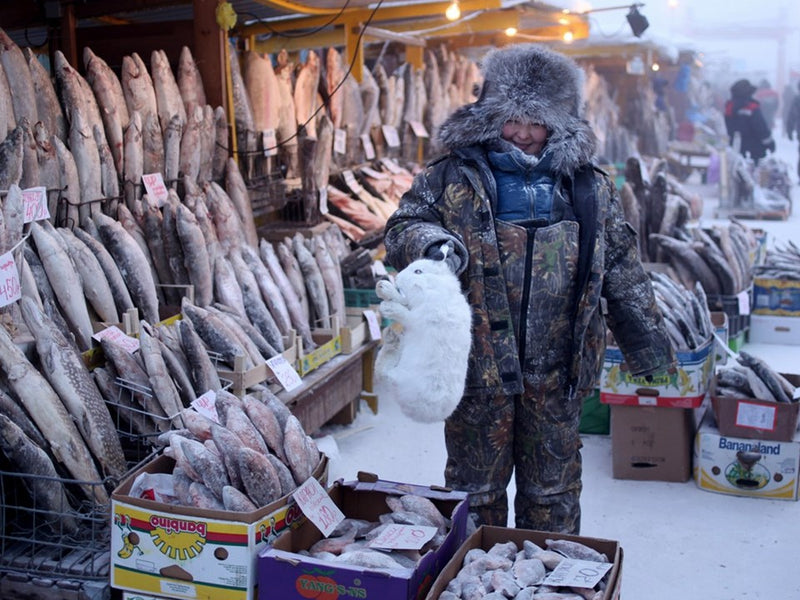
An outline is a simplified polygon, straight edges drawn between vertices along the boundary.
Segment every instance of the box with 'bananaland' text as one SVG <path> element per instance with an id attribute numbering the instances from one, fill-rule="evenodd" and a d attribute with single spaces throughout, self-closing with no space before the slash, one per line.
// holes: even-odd
<path id="1" fill-rule="evenodd" d="M 793 441 L 777 441 L 740 438 L 722 435 L 716 427 L 712 410 L 707 412 L 696 435 L 693 453 L 694 463 L 694 478 L 698 488 L 723 494 L 785 500 L 798 500 L 798 471 L 800 467 L 800 435 L 795 434 Z"/>

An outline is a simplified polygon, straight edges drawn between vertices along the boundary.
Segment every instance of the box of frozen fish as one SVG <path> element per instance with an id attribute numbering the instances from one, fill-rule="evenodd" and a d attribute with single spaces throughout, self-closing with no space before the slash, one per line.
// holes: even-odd
<path id="1" fill-rule="evenodd" d="M 601 600 L 618 600 L 620 596 L 623 550 L 618 541 L 531 530 L 488 526 L 480 526 L 461 546 L 436 579 L 424 600 L 488 596 L 528 598 L 591 598 Z M 475 595 L 464 595 L 469 585 Z"/>
<path id="2" fill-rule="evenodd" d="M 174 599 L 253 600 L 257 597 L 257 553 L 280 533 L 299 526 L 306 519 L 289 493 L 251 512 L 213 510 L 169 503 L 169 491 L 160 496 L 158 490 L 168 490 L 171 484 L 163 479 L 172 474 L 175 463 L 173 459 L 162 454 L 130 474 L 112 494 L 111 574 L 110 579 L 112 588 Z M 321 453 L 320 462 L 311 475 L 327 486 L 328 459 Z M 159 485 L 145 485 L 145 498 L 135 491 L 148 475 Z"/>
<path id="3" fill-rule="evenodd" d="M 693 470 L 695 483 L 700 489 L 723 494 L 782 500 L 798 500 L 798 473 L 800 469 L 800 436 L 796 431 L 792 441 L 773 441 L 729 436 L 721 433 L 716 424 L 713 412 L 708 410 L 696 434 L 693 449 Z"/>
<path id="4" fill-rule="evenodd" d="M 780 386 L 782 380 L 789 390 L 796 389 L 800 381 L 800 375 L 762 372 L 763 376 L 771 379 L 756 397 L 752 397 L 752 388 L 743 389 L 737 397 L 728 384 L 729 377 L 736 377 L 736 372 L 728 377 L 729 369 L 724 369 L 713 378 L 710 390 L 711 404 L 719 431 L 724 435 L 752 439 L 780 441 L 792 441 L 796 434 L 800 412 L 800 401 L 793 399 L 794 391 L 791 396 L 787 394 L 779 400 L 774 399 L 772 390 L 779 391 L 776 386 Z M 724 384 L 725 394 L 721 393 L 722 384 Z"/>
<path id="5" fill-rule="evenodd" d="M 434 487 L 386 481 L 360 475 L 360 480 L 346 483 L 337 480 L 328 490 L 328 495 L 345 517 L 326 538 L 310 519 L 295 529 L 287 531 L 258 554 L 259 600 L 318 598 L 379 598 L 383 600 L 412 600 L 424 597 L 436 577 L 466 538 L 467 493 Z"/>
<path id="6" fill-rule="evenodd" d="M 631 375 L 620 349 L 610 344 L 606 349 L 604 362 L 600 379 L 600 398 L 602 403 L 622 405 L 655 406 L 677 408 L 696 408 L 701 405 L 709 386 L 714 370 L 716 347 L 716 339 L 712 336 L 694 350 L 676 350 L 677 368 L 658 372 L 649 377 Z"/>

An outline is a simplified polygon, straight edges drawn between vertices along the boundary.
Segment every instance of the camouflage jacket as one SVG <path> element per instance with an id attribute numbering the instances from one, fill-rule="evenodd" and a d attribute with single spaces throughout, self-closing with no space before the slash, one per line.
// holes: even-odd
<path id="1" fill-rule="evenodd" d="M 524 365 L 519 364 L 518 343 L 515 338 L 506 282 L 501 267 L 494 217 L 496 196 L 493 177 L 481 146 L 473 146 L 458 150 L 430 164 L 418 175 L 387 224 L 385 239 L 387 263 L 399 270 L 423 255 L 429 247 L 453 239 L 462 264 L 459 275 L 473 311 L 473 338 L 465 394 L 521 393 Z M 564 177 L 557 184 L 557 191 L 572 203 L 580 228 L 579 288 L 574 313 L 573 337 L 563 342 L 572 345 L 572 363 L 567 378 L 570 396 L 586 393 L 597 385 L 606 346 L 606 320 L 633 374 L 644 375 L 673 364 L 674 356 L 648 277 L 641 264 L 636 248 L 636 231 L 624 220 L 619 197 L 610 179 L 601 170 L 586 170 L 594 180 L 594 194 L 572 199 L 574 182 Z M 601 297 L 606 303 L 607 315 L 601 309 Z"/>

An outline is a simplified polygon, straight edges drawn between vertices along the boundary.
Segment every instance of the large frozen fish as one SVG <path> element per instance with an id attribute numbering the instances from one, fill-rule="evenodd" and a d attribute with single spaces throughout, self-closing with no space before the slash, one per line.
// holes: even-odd
<path id="1" fill-rule="evenodd" d="M 74 423 L 58 395 L 46 379 L 30 362 L 24 353 L 13 341 L 4 328 L 0 326 L 0 366 L 10 387 L 41 431 L 46 432 L 52 453 L 66 468 L 75 480 L 88 483 L 80 486 L 88 497 L 102 504 L 108 502 L 108 494 L 102 485 L 87 485 L 93 482 L 99 482 L 101 478 L 94 464 L 91 454 Z"/>
<path id="2" fill-rule="evenodd" d="M 225 190 L 214 181 L 204 184 L 209 212 L 212 217 L 218 239 L 223 250 L 227 252 L 231 249 L 241 246 L 245 241 L 244 226 L 236 208 Z"/>
<path id="3" fill-rule="evenodd" d="M 143 173 L 148 174 L 165 172 L 165 148 L 164 135 L 157 116 L 151 112 L 143 123 L 142 138 Z"/>
<path id="4" fill-rule="evenodd" d="M 253 114 L 253 121 L 256 132 L 262 132 L 277 129 L 279 104 L 277 79 L 273 69 L 271 58 L 267 55 L 251 50 L 244 53 L 242 68 L 243 81 L 250 100 L 250 104 Z"/>
<path id="5" fill-rule="evenodd" d="M 239 169 L 239 166 L 233 158 L 229 158 L 226 165 L 225 176 L 225 189 L 239 217 L 243 227 L 247 243 L 255 249 L 258 245 L 258 236 L 254 220 L 253 209 L 245 182 Z"/>
<path id="6" fill-rule="evenodd" d="M 223 487 L 230 484 L 224 465 L 201 443 L 193 440 L 185 439 L 181 439 L 181 444 L 184 454 L 195 471 L 201 475 L 203 483 L 214 493 L 214 495 L 221 499 Z"/>
<path id="7" fill-rule="evenodd" d="M 142 177 L 144 173 L 143 138 L 143 126 L 141 113 L 133 111 L 127 128 L 124 133 L 123 189 L 125 194 L 125 201 L 128 207 L 132 207 L 136 200 L 141 197 Z"/>
<path id="8" fill-rule="evenodd" d="M 252 368 L 253 364 L 239 344 L 235 336 L 218 316 L 205 309 L 193 305 L 184 299 L 182 305 L 182 310 L 184 317 L 190 319 L 197 333 L 210 350 L 219 354 L 221 359 L 233 365 L 237 357 L 241 356 L 244 360 L 244 369 Z"/>
<path id="9" fill-rule="evenodd" d="M 247 447 L 241 447 L 238 452 L 237 460 L 245 491 L 257 506 L 261 507 L 271 503 L 281 497 L 281 487 L 279 477 L 272 464 L 266 456 Z"/>
<path id="10" fill-rule="evenodd" d="M 183 46 L 180 54 L 177 72 L 177 82 L 181 97 L 185 107 L 186 115 L 192 110 L 192 106 L 197 105 L 204 106 L 206 103 L 206 97 L 200 71 L 197 66 L 192 54 L 188 46 Z"/>
<path id="11" fill-rule="evenodd" d="M 317 92 L 320 76 L 320 63 L 318 54 L 313 50 L 309 50 L 306 61 L 301 67 L 297 75 L 293 95 L 296 113 L 296 118 L 298 129 L 304 127 L 306 136 L 315 140 L 317 135 L 315 119 L 319 106 L 317 102 Z"/>
<path id="12" fill-rule="evenodd" d="M 220 106 L 214 108 L 215 140 L 214 150 L 212 160 L 212 180 L 219 180 L 223 177 L 227 162 L 230 146 L 229 133 L 227 119 L 224 109 Z"/>
<path id="13" fill-rule="evenodd" d="M 324 283 L 331 313 L 339 316 L 340 324 L 344 324 L 345 314 L 345 306 L 344 287 L 341 275 L 341 268 L 339 263 L 329 249 L 324 239 L 321 235 L 316 235 L 312 239 L 314 257 L 316 261 Z"/>
<path id="14" fill-rule="evenodd" d="M 9 87 L 12 91 L 12 101 L 15 118 L 17 122 L 23 117 L 27 117 L 30 123 L 38 122 L 36 96 L 30 70 L 22 51 L 3 29 L 0 29 L 0 59 L 8 81 Z"/>
<path id="15" fill-rule="evenodd" d="M 124 56 L 122 60 L 121 75 L 121 83 L 128 111 L 131 115 L 135 112 L 139 113 L 143 123 L 146 119 L 148 114 L 158 114 L 157 101 L 152 79 L 144 62 L 135 51 L 129 56 Z"/>
<path id="16" fill-rule="evenodd" d="M 213 300 L 213 278 L 205 238 L 193 212 L 181 203 L 177 208 L 176 229 L 181 245 L 190 283 L 194 286 L 194 300 L 197 305 L 203 307 L 209 305 Z"/>
<path id="17" fill-rule="evenodd" d="M 283 431 L 279 421 L 271 408 L 259 400 L 249 395 L 245 395 L 243 399 L 244 410 L 266 443 L 268 448 L 279 458 L 285 462 L 285 456 L 283 446 Z"/>
<path id="18" fill-rule="evenodd" d="M 296 416 L 290 415 L 286 420 L 283 433 L 284 453 L 287 464 L 291 470 L 296 482 L 300 485 L 311 476 L 319 461 L 319 453 L 313 441 L 305 432 Z"/>
<path id="19" fill-rule="evenodd" d="M 79 217 L 82 221 L 101 209 L 98 202 L 102 197 L 100 159 L 92 128 L 81 112 L 75 111 L 72 116 L 69 133 L 69 139 L 70 149 L 73 155 L 77 169 L 80 187 L 81 202 L 79 206 Z"/>
<path id="20" fill-rule="evenodd" d="M 14 117 L 13 102 L 8 81 L 5 74 L 5 70 L 2 65 L 2 61 L 0 61 L 0 137 L 4 137 L 16 127 L 16 122 Z"/>
<path id="21" fill-rule="evenodd" d="M 292 73 L 294 64 L 289 61 L 287 49 L 282 49 L 276 56 L 275 72 L 278 84 L 279 102 L 277 139 L 281 143 L 278 151 L 281 162 L 286 168 L 286 179 L 298 177 L 297 132 L 296 112 L 294 103 Z"/>
<path id="22" fill-rule="evenodd" d="M 264 336 L 271 346 L 279 352 L 285 350 L 281 332 L 273 317 L 262 298 L 260 289 L 254 275 L 238 252 L 232 251 L 230 255 L 230 264 L 233 269 L 235 277 L 241 291 L 243 304 L 246 318 L 250 320 L 259 332 Z"/>
<path id="23" fill-rule="evenodd" d="M 38 121 L 32 122 L 35 127 L 36 123 L 41 122 L 50 135 L 56 135 L 62 140 L 66 139 L 67 126 L 61 105 L 50 75 L 35 53 L 29 48 L 24 48 L 23 52 L 29 68 L 36 100 L 36 110 Z"/>
<path id="24" fill-rule="evenodd" d="M 81 201 L 80 186 L 77 166 L 73 155 L 60 138 L 53 136 L 51 140 L 54 146 L 59 167 L 60 189 L 60 199 L 55 212 L 53 214 L 54 222 L 70 226 L 79 225 L 78 207 Z M 0 146 L 0 156 L 2 152 L 2 146 Z"/>
<path id="25" fill-rule="evenodd" d="M 183 406 L 174 381 L 170 376 L 159 344 L 151 325 L 142 319 L 140 323 L 140 353 L 143 359 L 146 371 L 155 396 L 162 407 L 165 414 L 173 420 L 173 424 L 179 425 L 181 421 L 180 414 Z"/>
<path id="26" fill-rule="evenodd" d="M 174 115 L 168 124 L 167 129 L 163 132 L 164 150 L 164 177 L 167 184 L 173 185 L 180 175 L 181 142 L 184 126 L 181 122 L 179 115 Z"/>
<path id="27" fill-rule="evenodd" d="M 179 88 L 165 51 L 161 50 L 154 50 L 151 54 L 151 75 L 156 98 L 158 118 L 163 132 L 173 115 L 178 115 L 182 122 L 186 122 L 187 114 Z"/>
<path id="28" fill-rule="evenodd" d="M 179 165 L 179 173 L 183 176 L 189 177 L 196 181 L 199 175 L 201 160 L 201 132 L 203 125 L 203 107 L 195 106 L 191 114 L 187 116 L 186 126 L 183 131 L 180 144 Z"/>
<path id="29" fill-rule="evenodd" d="M 117 265 L 105 246 L 85 230 L 77 227 L 73 231 L 74 235 L 93 253 L 103 271 L 106 280 L 110 288 L 118 314 L 119 316 L 123 314 L 133 307 L 133 302 L 124 280 Z"/>
<path id="30" fill-rule="evenodd" d="M 105 129 L 105 136 L 108 142 L 117 172 L 121 176 L 123 172 L 124 131 L 128 126 L 130 118 L 121 83 L 116 74 L 103 59 L 94 54 L 88 46 L 83 50 L 83 59 L 86 72 L 86 79 L 91 87 L 97 102 Z"/>
<path id="31" fill-rule="evenodd" d="M 318 265 L 312 253 L 306 246 L 302 234 L 296 233 L 292 240 L 292 248 L 299 264 L 308 294 L 310 305 L 313 309 L 312 323 L 319 327 L 330 327 L 330 317 L 331 311 L 323 278 Z"/>
<path id="32" fill-rule="evenodd" d="M 289 335 L 292 325 L 290 314 L 282 293 L 272 276 L 270 271 L 263 261 L 258 251 L 248 245 L 244 245 L 241 249 L 242 257 L 254 276 L 261 293 L 261 297 L 266 304 L 280 332 L 284 336 Z M 262 240 L 263 244 L 268 244 L 267 240 Z M 277 256 L 274 260 L 277 264 Z"/>
<path id="33" fill-rule="evenodd" d="M 6 190 L 13 184 L 19 185 L 22 177 L 23 157 L 23 128 L 17 125 L 5 138 L 0 145 L 0 189 Z"/>
<path id="34" fill-rule="evenodd" d="M 198 393 L 202 394 L 210 390 L 216 391 L 221 388 L 221 383 L 215 367 L 209 355 L 208 350 L 203 341 L 197 333 L 191 319 L 181 319 L 178 324 L 180 330 L 181 344 L 186 355 L 194 388 Z"/>
<path id="35" fill-rule="evenodd" d="M 292 250 L 292 242 L 289 238 L 277 244 L 276 253 L 286 279 L 290 284 L 292 289 L 299 300 L 301 309 L 307 328 L 310 328 L 311 310 L 303 276 L 298 262 Z M 277 269 L 272 268 L 269 249 L 265 250 L 263 242 L 261 248 L 261 254 L 283 292 L 284 285 Z M 295 326 L 300 334 L 304 329 L 294 321 L 296 316 L 292 315 Z M 288 298 L 288 294 L 285 294 L 284 298 Z"/>

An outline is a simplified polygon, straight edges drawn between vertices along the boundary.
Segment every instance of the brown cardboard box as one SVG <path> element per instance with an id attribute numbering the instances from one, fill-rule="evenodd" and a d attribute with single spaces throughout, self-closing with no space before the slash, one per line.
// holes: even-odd
<path id="1" fill-rule="evenodd" d="M 611 405 L 612 473 L 614 478 L 623 479 L 670 481 L 680 482 L 687 481 L 691 475 L 692 444 L 697 427 L 705 410 L 705 403 L 699 409 L 617 405 Z"/>

